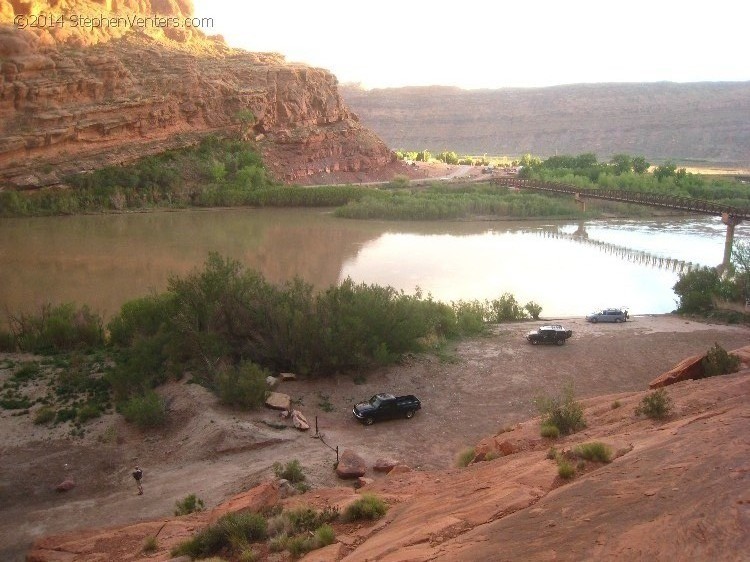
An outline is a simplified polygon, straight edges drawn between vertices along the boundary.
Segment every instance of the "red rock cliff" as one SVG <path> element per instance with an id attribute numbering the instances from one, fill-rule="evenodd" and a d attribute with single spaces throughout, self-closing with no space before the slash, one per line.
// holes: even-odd
<path id="1" fill-rule="evenodd" d="M 286 62 L 280 54 L 252 53 L 227 47 L 220 37 L 209 38 L 197 30 L 184 28 L 180 22 L 193 11 L 190 0 L 125 0 L 28 2 L 0 0 L 0 185 L 9 188 L 37 187 L 56 184 L 63 173 L 129 161 L 143 155 L 189 144 L 205 133 L 241 132 L 256 141 L 271 172 L 288 182 L 304 182 L 315 175 L 337 172 L 377 173 L 391 162 L 391 152 L 376 135 L 361 125 L 339 96 L 336 79 L 329 71 Z M 118 18 L 118 25 L 82 25 L 83 18 Z"/>

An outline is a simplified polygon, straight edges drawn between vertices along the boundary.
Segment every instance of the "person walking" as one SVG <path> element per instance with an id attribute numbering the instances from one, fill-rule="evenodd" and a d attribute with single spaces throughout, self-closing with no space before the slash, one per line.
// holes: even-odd
<path id="1" fill-rule="evenodd" d="M 143 495 L 143 490 L 142 483 L 143 473 L 142 469 L 136 465 L 132 475 L 136 482 L 138 490 L 138 495 Z"/>

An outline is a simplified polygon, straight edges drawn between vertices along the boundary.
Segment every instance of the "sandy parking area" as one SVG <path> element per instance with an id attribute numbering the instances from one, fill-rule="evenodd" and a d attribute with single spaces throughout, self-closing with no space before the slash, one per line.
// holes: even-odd
<path id="1" fill-rule="evenodd" d="M 563 346 L 530 346 L 524 339 L 525 332 L 543 322 L 522 322 L 496 326 L 489 336 L 460 342 L 447 357 L 408 357 L 399 365 L 372 372 L 342 375 L 316 381 L 300 380 L 283 384 L 278 390 L 290 394 L 313 425 L 317 416 L 319 431 L 330 446 L 353 449 L 371 463 L 382 456 L 394 458 L 423 471 L 453 465 L 456 453 L 504 427 L 534 416 L 533 398 L 540 394 L 557 394 L 565 382 L 573 382 L 579 398 L 644 390 L 652 379 L 687 356 L 705 352 L 714 342 L 729 350 L 750 344 L 750 327 L 712 325 L 667 315 L 634 317 L 625 324 L 590 324 L 581 319 L 556 320 L 573 330 L 573 337 Z M 116 414 L 92 422 L 86 438 L 69 440 L 63 431 L 40 433 L 27 416 L 15 416 L 0 410 L 0 560 L 19 560 L 34 537 L 82 527 L 99 527 L 171 515 L 175 501 L 195 492 L 210 507 L 270 476 L 272 463 L 299 459 L 313 486 L 341 486 L 332 469 L 337 454 L 313 435 L 282 427 L 275 411 L 240 412 L 221 407 L 205 389 L 182 382 L 162 388 L 172 415 L 167 429 L 144 434 L 126 426 Z M 351 405 L 380 391 L 417 394 L 424 407 L 412 420 L 396 420 L 365 427 L 352 420 Z M 129 470 L 136 461 L 145 469 L 145 494 L 138 497 Z M 56 493 L 53 487 L 66 477 L 74 479 L 77 487 L 67 493 Z"/>

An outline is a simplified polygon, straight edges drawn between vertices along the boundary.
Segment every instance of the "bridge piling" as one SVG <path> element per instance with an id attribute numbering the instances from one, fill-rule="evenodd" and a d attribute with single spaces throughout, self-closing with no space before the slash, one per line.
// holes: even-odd
<path id="1" fill-rule="evenodd" d="M 722 213 L 722 223 L 727 226 L 723 259 L 721 265 L 717 267 L 720 274 L 724 275 L 728 273 L 731 261 L 731 254 L 733 245 L 735 226 L 743 222 L 739 217 L 732 216 L 727 213 Z"/>

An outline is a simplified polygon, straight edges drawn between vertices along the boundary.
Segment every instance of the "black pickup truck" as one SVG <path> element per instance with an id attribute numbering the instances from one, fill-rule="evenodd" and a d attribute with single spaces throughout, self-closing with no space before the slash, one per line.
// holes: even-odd
<path id="1" fill-rule="evenodd" d="M 390 419 L 404 417 L 408 419 L 412 418 L 415 412 L 421 408 L 421 402 L 415 395 L 396 396 L 384 393 L 380 393 L 371 397 L 369 401 L 357 404 L 353 408 L 352 412 L 355 418 L 366 425 L 371 425 L 375 420 Z"/>
<path id="2" fill-rule="evenodd" d="M 549 344 L 553 343 L 557 345 L 563 345 L 567 339 L 572 336 L 572 330 L 566 329 L 562 326 L 558 324 L 548 325 L 542 326 L 536 330 L 531 331 L 526 334 L 526 338 L 532 345 L 543 344 Z"/>

